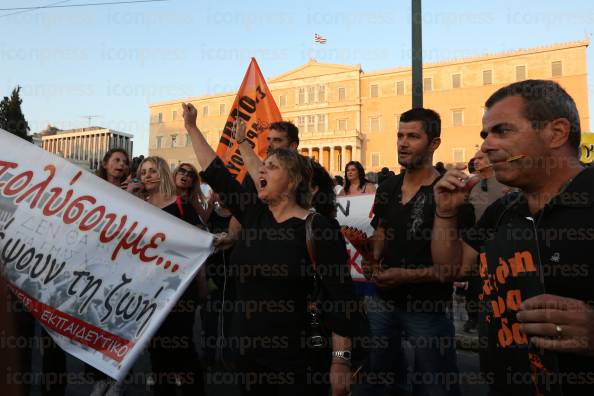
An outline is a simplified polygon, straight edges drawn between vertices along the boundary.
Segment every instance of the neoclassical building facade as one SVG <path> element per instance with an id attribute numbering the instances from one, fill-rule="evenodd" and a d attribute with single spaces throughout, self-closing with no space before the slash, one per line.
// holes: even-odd
<path id="1" fill-rule="evenodd" d="M 353 160 L 361 161 L 367 171 L 378 171 L 384 166 L 397 170 L 396 133 L 400 114 L 411 107 L 412 78 L 410 66 L 374 71 L 363 71 L 360 66 L 327 64 L 311 60 L 305 64 L 266 81 L 284 118 L 293 121 L 300 129 L 300 153 L 316 158 L 333 174 L 343 173 L 346 162 Z M 435 109 L 442 117 L 442 142 L 434 157 L 434 162 L 441 161 L 446 164 L 465 163 L 473 156 L 481 143 L 480 132 L 485 100 L 497 89 L 515 81 L 527 79 L 551 79 L 559 82 L 574 98 L 580 112 L 583 131 L 590 131 L 586 53 L 589 39 L 573 42 L 485 55 L 424 65 L 423 70 L 424 107 Z M 150 121 L 149 154 L 163 156 L 173 167 L 181 162 L 191 162 L 197 165 L 188 136 L 183 127 L 181 102 L 192 102 L 199 110 L 198 123 L 212 146 L 216 146 L 236 93 L 222 93 L 214 95 L 179 99 L 149 105 Z"/>
<path id="2" fill-rule="evenodd" d="M 96 170 L 98 165 L 107 151 L 112 148 L 123 148 L 132 156 L 133 144 L 133 135 L 126 133 L 99 127 L 89 127 L 67 130 L 55 130 L 50 133 L 41 133 L 41 144 L 42 148 L 89 170 Z"/>

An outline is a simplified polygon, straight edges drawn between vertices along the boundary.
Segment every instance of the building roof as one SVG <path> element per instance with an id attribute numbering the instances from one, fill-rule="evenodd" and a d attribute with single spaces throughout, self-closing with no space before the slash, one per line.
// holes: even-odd
<path id="1" fill-rule="evenodd" d="M 590 42 L 589 38 L 586 39 L 537 47 L 483 54 L 470 57 L 444 60 L 437 62 L 423 64 L 423 69 L 455 65 L 459 64 L 493 60 L 503 58 L 533 54 L 573 48 L 589 46 Z M 378 70 L 362 74 L 367 76 L 399 72 L 411 71 L 411 66 L 401 66 L 403 67 L 390 68 Z"/>
<path id="2" fill-rule="evenodd" d="M 270 84 L 278 82 L 308 77 L 346 72 L 359 71 L 362 77 L 378 75 L 399 72 L 411 71 L 411 66 L 405 66 L 383 69 L 370 72 L 363 72 L 360 65 L 353 66 L 318 62 L 314 59 L 310 59 L 307 63 L 267 80 Z M 581 47 L 587 47 L 590 43 L 590 38 L 585 39 L 524 49 L 519 49 L 494 53 L 490 53 L 457 59 L 452 59 L 436 62 L 423 64 L 424 69 L 467 63 L 490 60 L 501 58 L 517 56 Z M 223 93 L 180 99 L 151 103 L 148 108 L 152 107 L 175 104 L 182 102 L 199 101 L 226 96 L 235 96 L 237 92 L 228 92 Z"/>
<path id="3" fill-rule="evenodd" d="M 86 133 L 90 133 L 98 131 L 105 131 L 109 133 L 117 134 L 126 137 L 131 138 L 135 137 L 133 135 L 128 133 L 117 131 L 107 128 L 96 126 L 89 126 L 91 127 L 75 128 L 76 129 L 61 130 L 57 129 L 54 134 L 45 134 L 41 133 L 43 138 L 48 137 L 69 134 L 77 134 L 82 135 Z"/>

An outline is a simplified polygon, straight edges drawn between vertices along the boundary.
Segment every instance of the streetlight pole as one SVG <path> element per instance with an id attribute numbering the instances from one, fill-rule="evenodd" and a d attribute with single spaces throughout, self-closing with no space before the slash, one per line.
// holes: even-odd
<path id="1" fill-rule="evenodd" d="M 411 15 L 412 19 L 411 23 L 412 29 L 412 107 L 414 108 L 423 107 L 423 86 L 422 63 L 422 13 L 421 0 L 412 0 L 412 11 Z"/>

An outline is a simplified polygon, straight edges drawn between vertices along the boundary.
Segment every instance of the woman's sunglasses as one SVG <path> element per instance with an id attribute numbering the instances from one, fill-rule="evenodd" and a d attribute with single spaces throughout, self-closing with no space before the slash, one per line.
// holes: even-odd
<path id="1" fill-rule="evenodd" d="M 177 174 L 184 176 L 188 176 L 189 177 L 194 178 L 196 177 L 196 173 L 192 170 L 191 170 L 184 168 L 179 168 L 177 172 Z"/>

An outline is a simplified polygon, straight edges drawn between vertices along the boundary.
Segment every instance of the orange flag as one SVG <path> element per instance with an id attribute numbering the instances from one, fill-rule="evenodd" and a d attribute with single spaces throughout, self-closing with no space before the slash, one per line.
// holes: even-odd
<path id="1" fill-rule="evenodd" d="M 245 121 L 247 125 L 246 135 L 250 143 L 259 157 L 264 158 L 268 148 L 267 138 L 269 125 L 274 122 L 282 121 L 282 116 L 267 86 L 256 60 L 253 57 L 241 85 L 222 133 L 217 150 L 217 155 L 222 159 L 226 166 L 239 182 L 243 181 L 247 173 L 238 145 L 235 139 L 235 127 L 239 118 Z"/>

